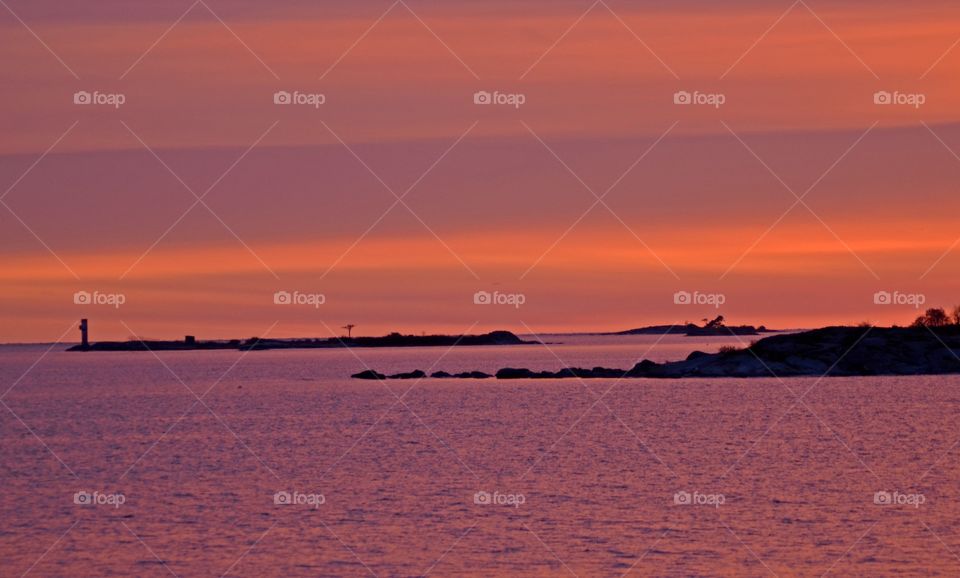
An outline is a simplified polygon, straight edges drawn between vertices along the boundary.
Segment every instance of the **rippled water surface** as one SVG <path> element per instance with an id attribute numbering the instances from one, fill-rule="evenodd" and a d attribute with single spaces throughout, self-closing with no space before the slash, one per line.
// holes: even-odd
<path id="1" fill-rule="evenodd" d="M 0 418 L 0 576 L 365 576 L 620 576 L 817 576 L 960 575 L 959 377 L 703 380 L 393 381 L 383 384 L 346 378 L 368 366 L 380 371 L 496 369 L 507 365 L 556 370 L 564 365 L 629 367 L 640 358 L 679 359 L 694 349 L 713 350 L 730 341 L 671 336 L 654 346 L 655 338 L 552 337 L 544 346 L 256 352 L 67 353 L 38 346 L 0 347 L 0 385 L 5 393 Z"/>

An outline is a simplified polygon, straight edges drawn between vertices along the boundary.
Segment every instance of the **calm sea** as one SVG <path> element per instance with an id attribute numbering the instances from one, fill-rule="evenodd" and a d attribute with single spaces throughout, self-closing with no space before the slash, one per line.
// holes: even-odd
<path id="1" fill-rule="evenodd" d="M 0 544 L 0 576 L 582 576 L 955 576 L 960 575 L 960 377 L 709 380 L 392 381 L 384 384 L 347 378 L 368 366 L 383 372 L 493 370 L 505 366 L 557 369 L 565 365 L 629 367 L 640 358 L 679 359 L 695 348 L 710 351 L 737 341 L 669 336 L 647 353 L 656 337 L 549 337 L 550 346 L 241 352 L 67 353 L 42 347 L 0 347 Z"/>

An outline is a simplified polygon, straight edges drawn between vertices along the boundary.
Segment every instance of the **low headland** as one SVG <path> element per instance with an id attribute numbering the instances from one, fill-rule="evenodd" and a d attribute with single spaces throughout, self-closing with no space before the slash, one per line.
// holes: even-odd
<path id="1" fill-rule="evenodd" d="M 241 340 L 200 341 L 189 335 L 183 340 L 160 341 L 154 340 L 103 341 L 86 345 L 81 344 L 70 347 L 67 351 L 178 351 L 201 350 L 245 350 L 304 349 L 400 347 L 473 346 L 498 345 L 519 345 L 536 343 L 522 340 L 516 335 L 508 331 L 496 331 L 479 335 L 403 335 L 399 333 L 393 333 L 380 337 L 352 337 L 280 339 L 252 338 Z"/>
<path id="2" fill-rule="evenodd" d="M 491 376 L 480 372 L 467 372 L 454 375 L 441 371 L 431 374 L 433 378 L 470 378 L 527 379 L 603 378 L 607 379 L 636 378 L 674 379 L 685 378 L 722 378 L 931 375 L 960 373 L 960 307 L 951 319 L 940 309 L 930 309 L 909 327 L 838 326 L 793 333 L 782 333 L 755 341 L 744 347 L 723 347 L 716 353 L 695 351 L 682 360 L 659 363 L 646 359 L 627 369 L 597 367 L 591 368 L 566 367 L 557 371 L 540 371 L 523 368 L 504 367 Z M 368 370 L 351 376 L 358 379 L 420 379 L 427 376 L 421 370 L 388 376 Z"/>

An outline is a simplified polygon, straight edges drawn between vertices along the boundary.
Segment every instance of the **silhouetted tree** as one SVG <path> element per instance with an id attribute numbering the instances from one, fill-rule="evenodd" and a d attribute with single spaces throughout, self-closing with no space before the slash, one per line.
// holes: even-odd
<path id="1" fill-rule="evenodd" d="M 712 329 L 723 327 L 725 319 L 723 315 L 718 315 L 717 317 L 710 321 L 706 323 L 705 328 Z"/>
<path id="2" fill-rule="evenodd" d="M 954 325 L 960 325 L 960 305 L 957 305 L 953 308 L 951 316 L 951 320 Z"/>
<path id="3" fill-rule="evenodd" d="M 931 308 L 926 310 L 925 314 L 920 316 L 915 320 L 914 325 L 920 327 L 924 326 L 929 327 L 943 327 L 949 323 L 949 318 L 943 308 Z"/>

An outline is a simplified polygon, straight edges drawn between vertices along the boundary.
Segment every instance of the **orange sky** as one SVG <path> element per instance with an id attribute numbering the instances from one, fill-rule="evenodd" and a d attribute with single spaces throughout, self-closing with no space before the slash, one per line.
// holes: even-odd
<path id="1" fill-rule="evenodd" d="M 696 319 L 717 313 L 713 307 L 674 305 L 674 292 L 723 293 L 730 321 L 784 327 L 857 322 L 907 323 L 917 314 L 913 307 L 873 305 L 876 291 L 922 293 L 931 306 L 960 302 L 957 217 L 960 138 L 958 6 L 944 2 L 845 2 L 790 4 L 682 1 L 667 10 L 653 2 L 596 4 L 568 2 L 362 2 L 355 5 L 208 1 L 181 17 L 189 4 L 103 2 L 87 11 L 60 10 L 54 1 L 8 1 L 13 14 L 0 10 L 0 196 L 0 341 L 52 341 L 83 317 L 91 318 L 96 338 L 254 335 L 320 335 L 351 321 L 363 335 L 389 331 L 604 330 Z M 320 308 L 274 305 L 275 291 L 323 293 L 327 301 Z M 522 308 L 473 305 L 477 290 L 525 294 Z M 478 90 L 524 94 L 521 108 L 474 105 Z M 277 90 L 325 94 L 321 107 L 273 105 Z M 124 94 L 121 108 L 74 105 L 75 91 Z M 722 107 L 674 105 L 676 91 L 724 94 Z M 122 307 L 73 304 L 75 291 L 124 294 Z M 876 91 L 924 95 L 922 107 L 873 104 Z"/>

